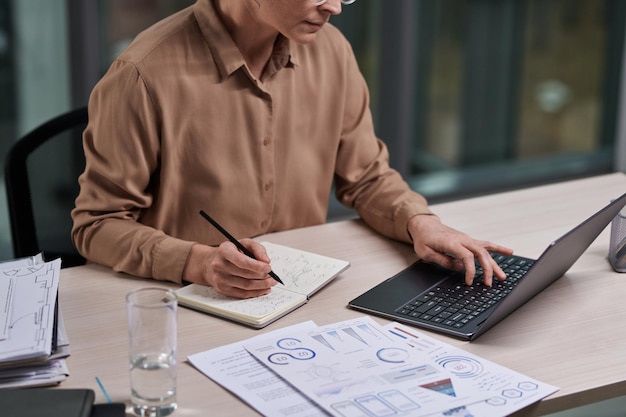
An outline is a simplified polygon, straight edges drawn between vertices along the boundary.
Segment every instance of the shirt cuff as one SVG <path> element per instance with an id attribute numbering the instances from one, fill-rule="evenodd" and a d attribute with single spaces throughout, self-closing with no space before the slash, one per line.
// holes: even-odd
<path id="1" fill-rule="evenodd" d="M 195 242 L 186 241 L 170 237 L 166 237 L 153 247 L 153 260 L 152 275 L 154 279 L 171 281 L 182 285 L 182 276 L 186 261 L 190 251 Z"/>
<path id="2" fill-rule="evenodd" d="M 412 244 L 413 240 L 408 230 L 408 223 L 411 218 L 417 215 L 436 215 L 426 206 L 413 203 L 406 203 L 399 206 L 398 207 L 394 216 L 395 235 L 402 241 Z"/>

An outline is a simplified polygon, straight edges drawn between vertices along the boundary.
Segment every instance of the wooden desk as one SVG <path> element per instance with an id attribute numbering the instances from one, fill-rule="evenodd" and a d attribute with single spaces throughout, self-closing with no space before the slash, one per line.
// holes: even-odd
<path id="1" fill-rule="evenodd" d="M 464 342 L 433 334 L 440 339 L 544 382 L 560 387 L 560 392 L 516 414 L 520 416 L 537 416 L 626 394 L 626 309 L 626 275 L 613 272 L 608 262 L 609 232 L 608 227 L 566 275 L 474 342 Z M 626 175 L 619 173 L 432 206 L 445 223 L 480 238 L 512 247 L 521 255 L 537 257 L 548 244 L 626 190 Z M 98 375 L 113 401 L 127 402 L 129 398 L 126 321 L 124 296 L 129 290 L 143 286 L 174 286 L 167 283 L 133 278 L 96 265 L 61 270 L 60 303 L 70 342 L 71 354 L 68 363 L 71 375 L 60 388 L 87 387 L 96 391 L 97 402 L 105 402 L 95 380 Z M 309 303 L 266 328 L 271 330 L 311 319 L 321 325 L 355 317 L 362 314 L 345 307 L 348 301 L 409 265 L 415 258 L 409 246 L 380 237 L 358 220 L 348 220 L 314 227 L 267 235 L 263 239 L 348 260 L 353 265 L 337 279 L 313 297 Z M 213 416 L 254 416 L 252 409 L 186 363 L 186 356 L 218 346 L 248 338 L 261 332 L 180 307 L 179 318 L 179 351 L 178 410 L 173 416 L 205 416 L 210 409 Z"/>

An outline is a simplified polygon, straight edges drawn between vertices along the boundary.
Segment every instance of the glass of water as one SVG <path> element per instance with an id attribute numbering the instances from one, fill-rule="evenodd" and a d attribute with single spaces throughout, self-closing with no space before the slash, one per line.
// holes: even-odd
<path id="1" fill-rule="evenodd" d="M 176 397 L 177 374 L 176 365 L 177 343 L 177 301 L 174 291 L 164 288 L 148 287 L 135 290 L 127 294 L 126 299 L 128 323 L 131 401 L 134 412 L 140 416 L 151 417 L 160 417 L 169 415 L 177 408 Z"/>

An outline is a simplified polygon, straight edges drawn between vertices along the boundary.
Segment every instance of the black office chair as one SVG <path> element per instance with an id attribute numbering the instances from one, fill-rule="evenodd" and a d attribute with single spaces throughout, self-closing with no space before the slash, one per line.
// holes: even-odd
<path id="1" fill-rule="evenodd" d="M 49 120 L 21 138 L 10 148 L 5 161 L 5 180 L 14 257 L 18 258 L 43 253 L 46 260 L 62 258 L 62 268 L 84 264 L 85 260 L 77 251 L 71 241 L 71 232 L 72 222 L 70 214 L 79 189 L 77 180 L 84 167 L 84 155 L 82 149 L 82 133 L 88 122 L 87 107 L 82 107 Z"/>

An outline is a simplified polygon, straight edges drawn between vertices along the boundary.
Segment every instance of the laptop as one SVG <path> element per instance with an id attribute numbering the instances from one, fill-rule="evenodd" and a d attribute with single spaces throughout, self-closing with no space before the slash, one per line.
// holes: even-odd
<path id="1" fill-rule="evenodd" d="M 348 303 L 351 308 L 464 340 L 474 340 L 544 289 L 557 280 L 569 269 L 626 204 L 625 193 L 558 239 L 552 242 L 537 260 L 514 255 L 508 256 L 495 253 L 491 254 L 507 274 L 505 282 L 494 278 L 492 287 L 483 286 L 481 275 L 482 270 L 477 266 L 477 275 L 472 286 L 464 285 L 464 272 L 451 271 L 430 263 L 417 261 L 396 275 L 372 288 Z"/>

